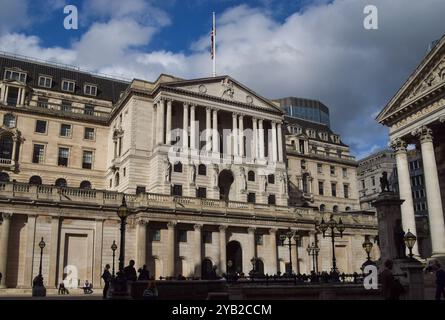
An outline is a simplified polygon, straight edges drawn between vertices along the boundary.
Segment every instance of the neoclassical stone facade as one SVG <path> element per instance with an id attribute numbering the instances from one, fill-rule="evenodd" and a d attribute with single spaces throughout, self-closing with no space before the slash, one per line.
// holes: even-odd
<path id="1" fill-rule="evenodd" d="M 91 280 L 96 288 L 101 284 L 100 275 L 105 264 L 113 262 L 111 244 L 119 242 L 119 221 L 116 211 L 125 196 L 131 214 L 127 221 L 125 260 L 136 259 L 137 268 L 145 264 L 154 278 L 182 275 L 189 277 L 205 277 L 214 265 L 220 275 L 230 268 L 247 274 L 252 268 L 251 258 L 257 259 L 257 270 L 271 274 L 285 271 L 290 259 L 288 247 L 280 244 L 279 235 L 291 229 L 300 235 L 299 246 L 292 246 L 291 257 L 294 272 L 308 273 L 314 267 L 305 250 L 308 244 L 318 241 L 321 250 L 319 260 L 320 270 L 329 270 L 331 265 L 331 243 L 315 233 L 314 221 L 329 217 L 311 207 L 289 206 L 287 157 L 284 142 L 283 114 L 279 107 L 228 76 L 189 80 L 162 75 L 154 82 L 135 80 L 130 82 L 105 78 L 64 67 L 8 56 L 0 56 L 0 115 L 2 122 L 0 133 L 0 213 L 0 271 L 3 275 L 1 286 L 30 288 L 33 277 L 37 274 L 40 260 L 39 242 L 43 238 L 46 244 L 42 254 L 43 276 L 46 285 L 51 289 L 67 277 L 74 281 Z M 376 236 L 376 221 L 374 216 L 338 211 L 346 226 L 345 236 L 337 241 L 336 251 L 339 271 L 348 273 L 358 271 L 366 256 L 361 246 L 366 236 Z"/>
<path id="2" fill-rule="evenodd" d="M 444 215 L 445 177 L 444 145 L 445 99 L 444 95 L 445 83 L 445 36 L 434 46 L 410 77 L 385 107 L 378 116 L 376 120 L 390 128 L 391 145 L 395 151 L 400 198 L 405 200 L 402 206 L 402 223 L 405 231 L 410 229 L 414 234 L 416 229 L 412 192 L 408 165 L 407 144 L 414 144 L 421 153 L 424 170 L 424 175 L 432 249 L 432 256 L 443 260 L 445 256 L 445 232 Z M 414 253 L 418 254 L 417 245 L 414 249 Z"/>

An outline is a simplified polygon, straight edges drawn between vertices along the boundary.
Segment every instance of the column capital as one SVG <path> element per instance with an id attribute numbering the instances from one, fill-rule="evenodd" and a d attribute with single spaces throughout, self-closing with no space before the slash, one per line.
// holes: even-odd
<path id="1" fill-rule="evenodd" d="M 197 106 L 197 104 L 195 103 L 189 103 L 189 106 L 192 108 L 196 108 Z"/>
<path id="2" fill-rule="evenodd" d="M 444 123 L 445 121 L 445 116 L 440 116 L 439 118 L 439 122 L 442 123 Z"/>
<path id="3" fill-rule="evenodd" d="M 143 218 L 139 218 L 137 222 L 138 225 L 143 226 L 147 226 L 149 223 L 149 219 Z"/>
<path id="4" fill-rule="evenodd" d="M 278 230 L 278 228 L 270 228 L 269 230 L 269 234 L 273 235 L 277 235 L 276 234 Z"/>
<path id="5" fill-rule="evenodd" d="M 183 102 L 183 106 L 189 108 L 187 107 L 191 104 L 187 102 Z"/>
<path id="6" fill-rule="evenodd" d="M 13 213 L 6 212 L 2 212 L 1 214 L 0 212 L 0 215 L 3 221 L 6 220 L 10 220 L 12 218 L 13 214 Z"/>
<path id="7" fill-rule="evenodd" d="M 206 108 L 206 112 L 210 112 L 214 109 L 212 107 L 208 106 L 204 107 Z"/>
<path id="8" fill-rule="evenodd" d="M 256 229 L 255 227 L 250 227 L 247 229 L 249 234 L 255 233 Z"/>
<path id="9" fill-rule="evenodd" d="M 224 231 L 224 233 L 227 229 L 227 225 L 219 225 L 219 227 L 218 227 L 220 232 Z"/>
<path id="10" fill-rule="evenodd" d="M 197 231 L 201 231 L 203 226 L 202 224 L 195 224 L 194 226 L 194 230 Z"/>
<path id="11" fill-rule="evenodd" d="M 167 223 L 167 227 L 170 229 L 174 228 L 177 224 L 177 222 L 175 221 L 170 221 Z"/>
<path id="12" fill-rule="evenodd" d="M 406 153 L 407 149 L 406 150 L 407 145 L 405 141 L 400 138 L 398 138 L 393 140 L 392 140 L 390 144 L 391 145 L 391 149 L 392 147 L 396 153 Z"/>
<path id="13" fill-rule="evenodd" d="M 433 140 L 432 130 L 429 128 L 425 126 L 422 126 L 422 127 L 412 132 L 413 137 L 414 136 L 419 137 L 421 143 L 430 142 L 434 141 Z"/>
<path id="14" fill-rule="evenodd" d="M 173 99 L 171 98 L 166 98 L 164 99 L 168 102 L 166 103 L 171 105 L 173 101 Z"/>

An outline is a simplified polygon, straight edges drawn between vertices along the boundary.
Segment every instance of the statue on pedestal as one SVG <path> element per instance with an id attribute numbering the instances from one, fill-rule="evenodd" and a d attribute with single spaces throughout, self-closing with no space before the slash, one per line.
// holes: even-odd
<path id="1" fill-rule="evenodd" d="M 167 160 L 165 166 L 165 182 L 170 182 L 171 180 L 172 167 L 171 162 Z"/>
<path id="2" fill-rule="evenodd" d="M 190 167 L 190 183 L 194 185 L 196 180 L 196 167 L 193 163 Z"/>
<path id="3" fill-rule="evenodd" d="M 382 173 L 382 177 L 380 179 L 380 184 L 382 194 L 386 190 L 388 192 L 390 192 L 389 183 L 386 170 Z"/>
<path id="4" fill-rule="evenodd" d="M 401 220 L 397 219 L 395 224 L 393 232 L 395 248 L 396 248 L 396 258 L 405 258 L 406 256 L 406 249 L 404 241 L 404 237 L 405 233 L 402 227 Z"/>

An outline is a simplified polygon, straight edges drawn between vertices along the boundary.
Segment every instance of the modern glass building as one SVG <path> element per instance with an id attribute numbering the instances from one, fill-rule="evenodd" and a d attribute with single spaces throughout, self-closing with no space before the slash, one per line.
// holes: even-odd
<path id="1" fill-rule="evenodd" d="M 281 108 L 285 111 L 288 116 L 298 118 L 304 119 L 319 123 L 326 125 L 330 128 L 330 123 L 329 110 L 327 106 L 316 100 L 307 99 L 294 97 L 289 97 L 273 100 L 280 103 Z"/>

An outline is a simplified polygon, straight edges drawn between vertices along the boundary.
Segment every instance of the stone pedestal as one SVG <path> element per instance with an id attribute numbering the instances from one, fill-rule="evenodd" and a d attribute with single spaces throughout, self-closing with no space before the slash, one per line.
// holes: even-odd
<path id="1" fill-rule="evenodd" d="M 46 295 L 46 288 L 43 286 L 34 286 L 32 289 L 32 296 L 35 297 L 45 297 Z"/>
<path id="2" fill-rule="evenodd" d="M 409 289 L 408 294 L 406 298 L 410 300 L 424 300 L 424 280 L 423 267 L 422 263 L 415 259 L 406 259 L 399 262 L 398 266 L 401 270 L 403 272 L 407 274 L 406 281 L 409 285 Z"/>

